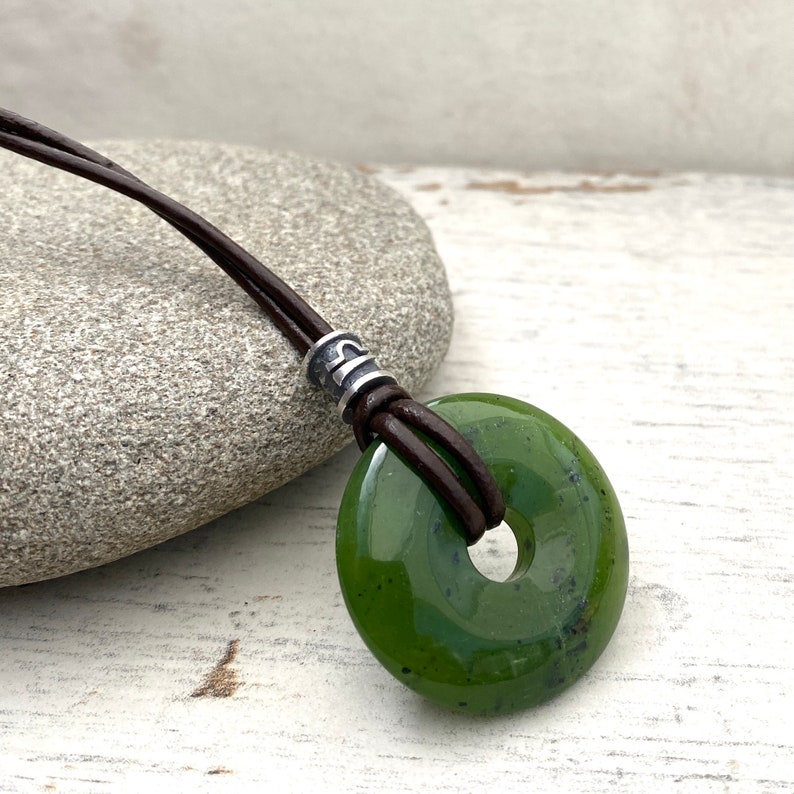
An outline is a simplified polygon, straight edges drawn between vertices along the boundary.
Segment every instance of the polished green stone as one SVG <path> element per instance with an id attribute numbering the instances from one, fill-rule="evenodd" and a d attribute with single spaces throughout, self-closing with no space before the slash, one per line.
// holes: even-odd
<path id="1" fill-rule="evenodd" d="M 505 713 L 538 704 L 567 688 L 589 669 L 608 643 L 622 612 L 628 577 L 628 549 L 624 522 L 614 491 L 591 452 L 571 431 L 543 411 L 514 399 L 489 394 L 466 394 L 444 397 L 430 406 L 467 437 L 492 471 L 505 497 L 508 522 L 516 535 L 518 554 L 515 570 L 505 582 L 491 581 L 473 566 L 457 518 L 407 465 L 381 442 L 373 443 L 356 466 L 344 495 L 338 520 L 337 561 L 342 592 L 354 623 L 369 648 L 390 673 L 417 692 L 449 708 L 474 713 Z"/>

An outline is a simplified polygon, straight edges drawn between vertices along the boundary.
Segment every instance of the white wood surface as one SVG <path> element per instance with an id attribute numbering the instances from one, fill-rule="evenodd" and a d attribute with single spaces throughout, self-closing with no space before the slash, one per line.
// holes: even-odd
<path id="1" fill-rule="evenodd" d="M 540 405 L 574 428 L 599 457 L 621 498 L 630 536 L 632 575 L 625 613 L 614 639 L 591 673 L 561 697 L 532 711 L 492 720 L 448 714 L 405 690 L 377 665 L 352 629 L 336 585 L 333 545 L 336 506 L 357 453 L 352 448 L 269 497 L 177 540 L 96 571 L 0 592 L 0 785 L 2 791 L 247 791 L 794 792 L 794 645 L 792 641 L 794 525 L 794 182 L 743 177 L 518 174 L 423 168 L 379 171 L 427 217 L 449 270 L 458 315 L 452 350 L 426 395 L 477 389 L 507 393 Z"/>

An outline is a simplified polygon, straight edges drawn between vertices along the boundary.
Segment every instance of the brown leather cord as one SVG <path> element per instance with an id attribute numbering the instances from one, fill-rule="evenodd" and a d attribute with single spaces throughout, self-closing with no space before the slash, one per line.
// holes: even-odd
<path id="1" fill-rule="evenodd" d="M 302 355 L 320 338 L 332 332 L 331 326 L 290 287 L 240 246 L 203 218 L 180 203 L 152 188 L 125 169 L 92 149 L 57 132 L 0 107 L 0 146 L 27 157 L 93 181 L 140 202 L 170 224 L 214 261 L 251 296 Z M 505 508 L 502 496 L 491 474 L 472 446 L 458 431 L 395 385 L 375 386 L 359 398 L 353 412 L 353 431 L 359 446 L 364 450 L 377 435 L 421 475 L 459 516 L 468 544 L 476 543 L 487 528 L 498 525 L 504 516 Z M 471 495 L 450 465 L 433 449 L 428 440 L 437 445 L 460 466 L 470 480 L 475 496 Z"/>
<path id="2" fill-rule="evenodd" d="M 235 251 L 225 252 L 184 228 L 162 208 L 157 209 L 150 206 L 153 211 L 190 240 L 237 282 L 265 311 L 284 334 L 290 339 L 300 352 L 305 352 L 313 341 L 278 305 L 262 287 L 261 274 L 247 271 L 251 259 L 243 249 L 239 250 L 247 256 L 242 260 L 235 262 Z M 113 161 L 89 147 L 45 126 L 0 107 L 0 132 L 10 133 L 30 142 L 36 142 L 102 167 L 133 180 L 144 188 L 148 187 L 143 181 Z M 324 328 L 325 334 L 332 329 L 316 314 L 311 320 L 316 330 Z M 49 165 L 61 167 L 50 159 L 49 154 L 46 160 L 43 156 L 35 158 Z M 291 298 L 297 305 L 303 301 L 293 292 Z M 287 285 L 280 282 L 286 294 L 293 291 Z M 209 223 L 200 216 L 195 216 L 198 221 L 211 227 Z M 16 153 L 26 154 L 20 150 L 21 143 L 16 142 Z M 266 270 L 275 282 L 278 278 Z M 13 148 L 1 140 L 0 144 Z M 254 265 L 259 265 L 258 260 L 253 260 Z M 163 199 L 172 200 L 161 194 Z"/>
<path id="3" fill-rule="evenodd" d="M 465 530 L 467 545 L 475 544 L 482 536 L 487 528 L 484 514 L 448 464 L 439 456 L 435 454 L 427 455 L 428 446 L 411 428 L 390 413 L 381 411 L 372 418 L 370 426 L 384 441 L 387 445 L 403 458 L 427 481 L 431 482 L 436 490 L 459 517 Z"/>
<path id="4" fill-rule="evenodd" d="M 493 528 L 503 520 L 505 513 L 504 499 L 493 477 L 472 445 L 454 428 L 437 414 L 413 399 L 399 386 L 383 385 L 374 388 L 361 397 L 353 411 L 353 428 L 355 437 L 363 452 L 377 434 L 415 469 L 433 472 L 425 475 L 445 497 L 462 520 L 469 545 L 477 542 L 485 528 Z M 427 455 L 428 444 L 417 445 L 404 443 L 404 427 L 434 442 L 457 462 L 470 479 L 477 496 L 476 503 L 472 506 L 470 494 L 466 500 L 454 495 L 459 492 L 451 481 L 459 482 L 456 474 L 438 454 L 432 462 Z M 384 414 L 400 421 L 399 427 L 391 422 L 385 425 L 381 418 Z"/>
<path id="5" fill-rule="evenodd" d="M 157 191 L 98 153 L 66 137 L 8 111 L 0 111 L 0 146 L 103 185 L 140 202 L 165 219 L 204 251 L 256 301 L 303 355 L 314 340 L 332 331 L 332 327 L 287 285 L 240 246 L 203 218 L 169 197 Z"/>
<path id="6" fill-rule="evenodd" d="M 391 402 L 388 411 L 396 418 L 436 443 L 458 463 L 470 479 L 478 493 L 480 506 L 484 514 L 484 523 L 487 528 L 493 528 L 503 520 L 505 513 L 504 499 L 493 477 L 480 456 L 464 436 L 437 414 L 418 402 L 410 399 Z"/>
<path id="7" fill-rule="evenodd" d="M 393 401 L 401 399 L 411 399 L 409 394 L 405 390 L 398 386 L 388 384 L 369 390 L 359 399 L 354 408 L 352 426 L 356 441 L 362 452 L 374 441 L 374 434 L 371 428 L 371 422 L 375 414 L 386 409 Z"/>

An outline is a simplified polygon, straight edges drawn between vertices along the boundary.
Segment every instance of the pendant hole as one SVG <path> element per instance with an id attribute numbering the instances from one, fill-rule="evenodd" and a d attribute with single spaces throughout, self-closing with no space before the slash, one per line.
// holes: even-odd
<path id="1" fill-rule="evenodd" d="M 502 521 L 498 526 L 485 532 L 481 540 L 472 546 L 468 547 L 469 556 L 474 567 L 485 577 L 496 582 L 503 582 L 510 578 L 516 569 L 518 558 L 518 549 L 516 537 L 514 531 L 506 521 Z"/>

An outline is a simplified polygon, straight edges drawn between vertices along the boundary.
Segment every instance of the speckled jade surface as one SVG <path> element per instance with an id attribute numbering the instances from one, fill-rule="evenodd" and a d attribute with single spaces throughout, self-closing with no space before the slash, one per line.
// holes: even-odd
<path id="1" fill-rule="evenodd" d="M 504 713 L 539 704 L 570 686 L 592 666 L 611 638 L 622 611 L 628 581 L 628 546 L 623 518 L 615 493 L 592 453 L 570 430 L 540 409 L 510 398 L 483 394 L 444 396 L 430 405 L 468 438 L 493 472 L 507 503 L 506 519 L 516 535 L 518 554 L 514 572 L 502 583 L 484 577 L 472 563 L 461 530 L 453 514 L 436 497 L 430 488 L 381 442 L 373 444 L 355 468 L 344 495 L 338 520 L 337 555 L 340 581 L 347 607 L 364 641 L 389 672 L 417 692 L 449 708 L 480 714 Z"/>

